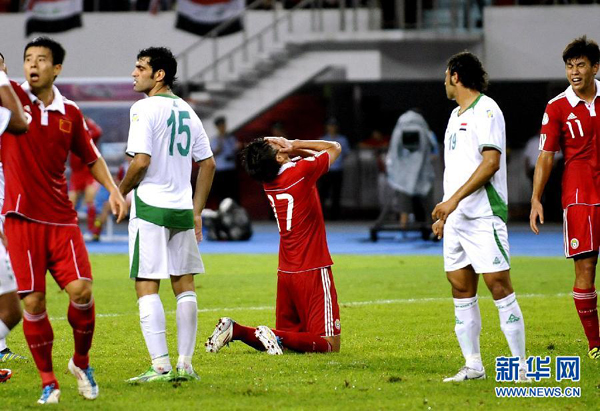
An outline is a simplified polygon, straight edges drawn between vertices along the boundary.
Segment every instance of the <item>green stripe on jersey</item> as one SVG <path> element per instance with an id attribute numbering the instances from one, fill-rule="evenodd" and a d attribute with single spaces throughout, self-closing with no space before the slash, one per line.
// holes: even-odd
<path id="1" fill-rule="evenodd" d="M 484 185 L 493 215 L 501 218 L 506 224 L 508 216 L 508 210 L 507 205 L 502 199 L 496 190 L 490 182 L 489 182 Z"/>
<path id="2" fill-rule="evenodd" d="M 134 193 L 136 210 L 136 217 L 160 226 L 179 229 L 194 229 L 194 217 L 192 209 L 174 209 L 157 207 L 146 204 L 141 200 L 137 194 L 137 188 Z"/>
<path id="3" fill-rule="evenodd" d="M 138 229 L 135 241 L 131 267 L 130 272 L 130 278 L 137 278 L 139 273 L 139 227 Z"/>
<path id="4" fill-rule="evenodd" d="M 154 96 L 164 97 L 174 99 L 179 99 L 179 97 L 173 94 L 159 93 L 161 94 L 155 94 Z"/>
<path id="5" fill-rule="evenodd" d="M 493 232 L 496 243 L 501 253 L 505 259 L 506 262 L 510 264 L 510 261 L 508 256 L 502 245 L 495 229 L 495 227 L 493 227 Z"/>

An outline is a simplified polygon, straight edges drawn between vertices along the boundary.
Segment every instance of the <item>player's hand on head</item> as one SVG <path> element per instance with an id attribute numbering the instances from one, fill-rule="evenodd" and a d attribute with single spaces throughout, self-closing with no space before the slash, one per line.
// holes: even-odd
<path id="1" fill-rule="evenodd" d="M 280 151 L 284 152 L 288 152 L 292 151 L 292 144 L 290 141 L 283 137 L 265 137 L 265 141 L 266 140 L 271 143 L 276 145 L 279 149 Z"/>
<path id="2" fill-rule="evenodd" d="M 202 218 L 199 214 L 198 216 L 194 216 L 194 226 L 195 236 L 198 243 L 202 242 L 203 237 L 202 232 Z"/>
<path id="3" fill-rule="evenodd" d="M 530 228 L 536 235 L 539 234 L 539 229 L 537 225 L 538 218 L 541 225 L 545 224 L 544 223 L 544 214 L 543 207 L 540 201 L 534 200 L 532 204 L 530 215 Z"/>

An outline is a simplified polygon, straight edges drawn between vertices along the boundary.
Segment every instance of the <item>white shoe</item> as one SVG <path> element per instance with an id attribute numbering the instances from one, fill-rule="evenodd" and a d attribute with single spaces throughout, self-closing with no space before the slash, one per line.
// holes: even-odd
<path id="1" fill-rule="evenodd" d="M 95 380 L 94 375 L 94 369 L 89 366 L 85 370 L 80 368 L 75 365 L 72 358 L 71 358 L 68 364 L 68 368 L 71 373 L 75 376 L 77 380 L 79 393 L 86 399 L 93 400 L 97 398 L 99 393 L 99 388 Z"/>
<path id="2" fill-rule="evenodd" d="M 519 368 L 518 379 L 514 381 L 517 383 L 529 383 L 533 382 L 533 379 L 526 376 L 527 370 L 524 368 Z"/>
<path id="3" fill-rule="evenodd" d="M 219 319 L 215 329 L 205 344 L 206 350 L 208 352 L 216 353 L 227 344 L 232 341 L 233 333 L 233 329 L 234 321 L 230 318 L 224 317 Z"/>
<path id="4" fill-rule="evenodd" d="M 450 377 L 443 379 L 443 382 L 461 382 L 467 380 L 482 379 L 486 378 L 485 370 L 483 368 L 481 371 L 465 366 L 463 366 L 458 372 L 457 374 L 452 377 Z"/>
<path id="5" fill-rule="evenodd" d="M 277 337 L 271 329 L 266 326 L 258 326 L 255 331 L 255 335 L 264 346 L 268 354 L 273 355 L 282 355 L 283 353 L 278 341 Z"/>
<path id="6" fill-rule="evenodd" d="M 60 390 L 56 388 L 54 382 L 53 384 L 47 385 L 43 389 L 42 394 L 37 403 L 40 404 L 55 404 L 59 403 L 60 395 Z"/>

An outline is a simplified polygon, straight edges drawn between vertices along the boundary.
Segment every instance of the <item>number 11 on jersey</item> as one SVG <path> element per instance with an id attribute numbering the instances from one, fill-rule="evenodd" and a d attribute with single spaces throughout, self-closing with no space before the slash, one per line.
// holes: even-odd
<path id="1" fill-rule="evenodd" d="M 287 201 L 287 206 L 285 222 L 286 220 L 286 231 L 291 231 L 294 200 L 293 196 L 289 194 L 277 194 L 274 199 L 271 195 L 267 195 L 275 216 L 279 232 L 281 232 L 281 229 L 275 203 L 275 199 L 282 200 Z"/>

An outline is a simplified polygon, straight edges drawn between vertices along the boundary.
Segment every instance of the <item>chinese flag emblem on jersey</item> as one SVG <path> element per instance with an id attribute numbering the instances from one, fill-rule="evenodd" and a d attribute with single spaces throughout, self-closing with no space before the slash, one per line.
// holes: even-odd
<path id="1" fill-rule="evenodd" d="M 68 120 L 60 119 L 59 123 L 59 127 L 60 131 L 67 133 L 71 133 L 72 131 L 72 122 Z"/>

